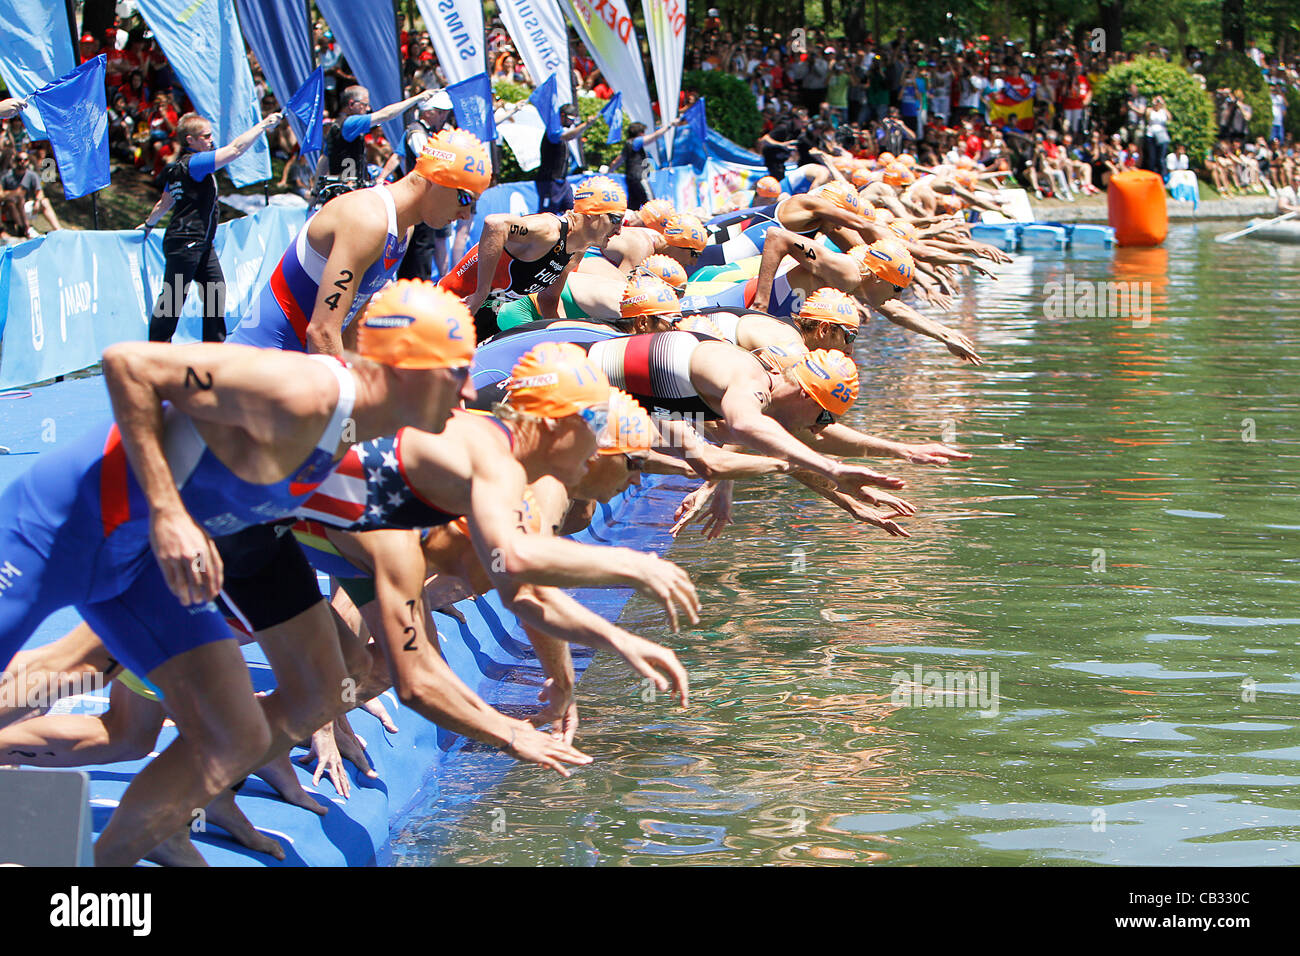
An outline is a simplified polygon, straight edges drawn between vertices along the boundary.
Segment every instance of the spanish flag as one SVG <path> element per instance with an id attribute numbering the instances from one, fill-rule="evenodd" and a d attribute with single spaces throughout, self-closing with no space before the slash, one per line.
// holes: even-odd
<path id="1" fill-rule="evenodd" d="M 1025 131 L 1033 131 L 1033 100 L 1036 84 L 1021 77 L 1013 77 L 1000 91 L 988 98 L 988 119 L 990 124 L 1002 126 L 1011 125 Z"/>

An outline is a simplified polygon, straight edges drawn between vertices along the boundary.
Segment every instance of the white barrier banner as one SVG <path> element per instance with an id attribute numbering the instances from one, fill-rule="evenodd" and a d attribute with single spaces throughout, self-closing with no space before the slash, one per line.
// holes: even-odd
<path id="1" fill-rule="evenodd" d="M 433 44 L 439 63 L 449 85 L 489 71 L 485 55 L 485 37 L 481 0 L 417 0 L 417 4 Z"/>
<path id="2" fill-rule="evenodd" d="M 557 0 L 497 0 L 500 15 L 512 40 L 535 84 L 540 85 L 552 73 L 556 74 L 557 102 L 563 104 L 572 101 L 571 66 L 568 55 L 566 28 Z"/>
<path id="3" fill-rule="evenodd" d="M 684 60 L 684 38 L 686 22 L 686 0 L 642 0 L 651 60 L 655 78 L 661 119 L 666 123 L 677 115 Z M 665 135 L 670 156 L 675 131 L 671 129 Z"/>

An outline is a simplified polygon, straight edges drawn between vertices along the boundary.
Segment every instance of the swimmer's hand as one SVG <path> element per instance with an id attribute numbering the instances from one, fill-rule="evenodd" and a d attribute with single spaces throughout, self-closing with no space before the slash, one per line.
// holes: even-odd
<path id="1" fill-rule="evenodd" d="M 526 721 L 510 720 L 510 742 L 500 748 L 504 751 L 519 760 L 533 763 L 553 769 L 562 776 L 568 778 L 572 773 L 564 764 L 583 765 L 592 763 L 592 758 L 563 741 L 537 730 Z"/>
<path id="2" fill-rule="evenodd" d="M 953 355 L 976 366 L 983 365 L 982 359 L 976 351 L 972 342 L 965 335 L 949 329 L 941 340 Z"/>
<path id="3" fill-rule="evenodd" d="M 915 514 L 915 507 L 909 502 L 885 492 L 875 491 L 868 492 L 863 488 L 863 499 L 875 505 L 888 509 L 893 515 L 904 516 Z"/>
<path id="4" fill-rule="evenodd" d="M 529 718 L 532 725 L 539 728 L 548 724 L 552 724 L 551 737 L 571 745 L 574 739 L 579 721 L 573 682 L 567 679 L 558 683 L 555 678 L 547 678 L 538 694 L 538 700 L 544 705 L 541 711 Z"/>
<path id="5" fill-rule="evenodd" d="M 671 530 L 672 537 L 677 537 L 681 531 L 686 529 L 711 501 L 716 487 L 716 483 L 706 483 L 688 494 L 681 503 L 674 514 L 674 524 Z"/>
<path id="6" fill-rule="evenodd" d="M 935 464 L 944 465 L 955 459 L 965 460 L 973 457 L 968 453 L 964 453 L 938 442 L 905 444 L 900 447 L 899 457 L 911 463 L 920 464 Z"/>
<path id="7" fill-rule="evenodd" d="M 188 606 L 206 603 L 216 598 L 223 586 L 224 568 L 219 552 L 214 542 L 182 507 L 172 510 L 152 511 L 150 523 L 150 544 L 168 587 L 182 604 Z"/>
<path id="8" fill-rule="evenodd" d="M 895 489 L 904 487 L 906 482 L 902 479 L 876 472 L 868 467 L 843 463 L 838 463 L 832 478 L 839 490 L 856 498 L 870 498 L 870 493 L 865 492 L 865 487 L 869 486 Z"/>
<path id="9" fill-rule="evenodd" d="M 632 634 L 620 631 L 610 641 L 614 648 L 635 672 L 652 682 L 658 691 L 663 692 L 671 688 L 683 708 L 689 706 L 689 679 L 686 671 L 672 650 Z"/>

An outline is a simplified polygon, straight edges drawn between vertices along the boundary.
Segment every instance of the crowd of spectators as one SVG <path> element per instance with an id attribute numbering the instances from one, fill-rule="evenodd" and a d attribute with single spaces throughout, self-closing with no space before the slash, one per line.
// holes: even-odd
<path id="1" fill-rule="evenodd" d="M 1126 121 L 1111 129 L 1093 112 L 1093 90 L 1105 71 L 1142 53 L 1169 58 L 1169 51 L 1150 47 L 1129 52 L 1094 52 L 1065 35 L 1046 40 L 1034 50 L 1005 38 L 918 40 L 900 28 L 891 39 L 849 45 L 818 30 L 771 33 L 750 25 L 737 32 L 726 30 L 714 10 L 687 50 L 687 69 L 726 71 L 749 86 L 763 115 L 763 136 L 755 146 L 773 168 L 797 151 L 799 163 L 809 162 L 816 150 L 833 152 L 836 145 L 862 157 L 910 150 L 924 166 L 966 154 L 986 169 L 1012 172 L 1037 195 L 1071 199 L 1105 189 L 1111 175 L 1126 168 L 1146 168 L 1164 176 L 1198 167 L 1223 193 L 1268 192 L 1294 185 L 1298 167 L 1294 141 L 1284 133 L 1285 87 L 1300 87 L 1300 59 L 1286 63 L 1265 56 L 1253 42 L 1248 52 L 1271 86 L 1271 135 L 1252 140 L 1247 134 L 1251 110 L 1241 90 L 1214 90 L 1220 141 L 1206 157 L 1189 157 L 1184 149 L 1170 151 L 1170 109 L 1159 96 L 1149 102 L 1133 87 L 1126 103 Z M 1206 52 L 1188 47 L 1183 54 L 1190 71 L 1202 81 Z M 999 115 L 998 104 L 1012 100 L 1026 102 L 1019 116 Z"/>
<path id="2" fill-rule="evenodd" d="M 726 71 L 750 87 L 763 118 L 762 137 L 744 145 L 760 152 L 773 170 L 789 159 L 804 164 L 837 146 L 862 157 L 911 151 L 924 166 L 967 155 L 986 169 L 1016 176 L 1037 195 L 1067 199 L 1104 190 L 1112 174 L 1131 167 L 1155 170 L 1166 177 L 1188 169 L 1201 171 L 1220 193 L 1236 194 L 1294 188 L 1300 169 L 1294 141 L 1284 131 L 1285 87 L 1300 87 L 1300 58 L 1286 63 L 1266 56 L 1253 42 L 1247 51 L 1271 83 L 1270 135 L 1250 138 L 1251 107 L 1240 89 L 1213 90 L 1220 139 L 1206 157 L 1189 157 L 1184 149 L 1170 150 L 1170 110 L 1158 96 L 1149 103 L 1132 87 L 1123 123 L 1108 129 L 1092 111 L 1093 90 L 1104 71 L 1141 53 L 1169 54 L 1163 50 L 1095 53 L 1064 35 L 1046 40 L 1034 48 L 1002 38 L 920 40 L 899 28 L 892 38 L 849 44 L 820 30 L 769 32 L 752 25 L 732 32 L 711 9 L 702 29 L 689 31 L 685 69 Z M 169 63 L 143 22 L 138 19 L 80 40 L 82 58 L 105 54 L 110 154 L 115 167 L 131 167 L 157 179 L 181 151 L 175 132 L 179 118 L 192 108 Z M 20 119 L 0 121 L 0 232 L 21 238 L 34 233 L 31 217 L 48 209 L 47 222 L 58 228 L 42 188 L 49 183 L 49 144 L 30 142 Z M 407 95 L 447 85 L 428 32 L 399 20 L 399 47 Z M 359 82 L 327 26 L 318 20 L 313 27 L 317 61 L 324 69 L 326 122 L 340 113 L 342 92 Z M 272 155 L 285 161 L 277 186 L 309 198 L 315 169 L 300 153 L 290 125 L 282 124 L 271 136 Z M 488 69 L 493 79 L 536 84 L 499 20 L 493 20 L 487 33 Z M 571 35 L 572 79 L 577 95 L 609 99 L 614 92 L 583 46 Z M 366 136 L 366 161 L 376 169 L 395 169 L 392 147 L 377 127 Z M 1019 122 L 993 122 L 1003 94 L 1032 102 Z M 250 53 L 253 76 L 266 115 L 280 108 Z M 1207 52 L 1188 48 L 1183 59 L 1198 77 Z"/>

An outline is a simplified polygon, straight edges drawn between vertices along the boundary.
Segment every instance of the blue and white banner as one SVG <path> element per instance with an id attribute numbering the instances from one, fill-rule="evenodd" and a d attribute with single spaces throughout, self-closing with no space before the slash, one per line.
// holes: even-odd
<path id="1" fill-rule="evenodd" d="M 0 305 L 7 314 L 0 357 L 0 388 L 25 386 L 97 364 L 103 349 L 115 342 L 147 339 L 149 315 L 162 284 L 164 264 L 161 234 L 136 231 L 61 231 L 12 247 L 2 267 L 8 271 L 8 291 Z M 226 281 L 226 322 L 230 329 L 247 313 L 253 297 L 267 281 L 292 238 L 306 221 L 306 210 L 272 206 L 255 215 L 219 225 L 215 245 Z M 201 340 L 201 302 L 197 287 L 191 287 L 175 341 L 190 342 Z"/>
<path id="2" fill-rule="evenodd" d="M 435 49 L 439 65 L 449 84 L 460 82 L 487 71 L 483 14 L 481 0 L 417 0 L 417 4 Z"/>
<path id="3" fill-rule="evenodd" d="M 301 125 L 299 134 L 300 150 L 303 154 L 320 152 L 323 145 L 324 76 L 323 69 L 318 67 L 308 78 L 304 84 L 294 92 L 287 102 L 286 115 L 296 118 Z"/>
<path id="4" fill-rule="evenodd" d="M 66 199 L 75 199 L 109 185 L 110 177 L 105 72 L 106 57 L 101 54 L 84 63 L 66 75 L 34 92 L 31 99 L 41 110 L 59 169 Z"/>
<path id="5" fill-rule="evenodd" d="M 311 29 L 307 14 L 308 5 L 300 0 L 237 0 L 240 23 L 246 40 L 299 141 L 304 141 L 304 130 L 301 120 L 286 108 L 293 94 L 307 82 L 314 66 Z"/>
<path id="6" fill-rule="evenodd" d="M 606 145 L 612 145 L 621 141 L 623 137 L 623 122 L 622 93 L 617 91 L 607 104 L 600 111 L 601 118 L 607 123 L 608 130 Z"/>
<path id="7" fill-rule="evenodd" d="M 25 98 L 37 89 L 70 72 L 77 64 L 64 3 L 47 0 L 0 0 L 0 74 L 12 97 Z M 38 110 L 29 107 L 20 114 L 31 138 L 37 140 L 46 139 L 46 128 Z"/>
<path id="8" fill-rule="evenodd" d="M 496 0 L 499 13 L 513 42 L 534 82 L 539 85 L 546 76 L 555 75 L 557 83 L 557 100 L 562 103 L 572 102 L 571 70 L 567 39 L 567 28 L 557 0 Z"/>
<path id="9" fill-rule="evenodd" d="M 140 10 L 198 113 L 211 120 L 216 146 L 224 146 L 262 120 L 261 107 L 257 101 L 247 55 L 232 0 L 139 0 Z M 266 136 L 259 136 L 252 148 L 225 168 L 236 188 L 269 179 L 271 172 Z"/>
<path id="10" fill-rule="evenodd" d="M 317 4 L 337 38 L 351 70 L 361 84 L 369 90 L 371 107 L 376 110 L 404 99 L 394 9 L 391 3 L 372 0 L 317 0 Z M 399 116 L 382 125 L 384 134 L 395 149 L 401 149 L 405 121 Z"/>

